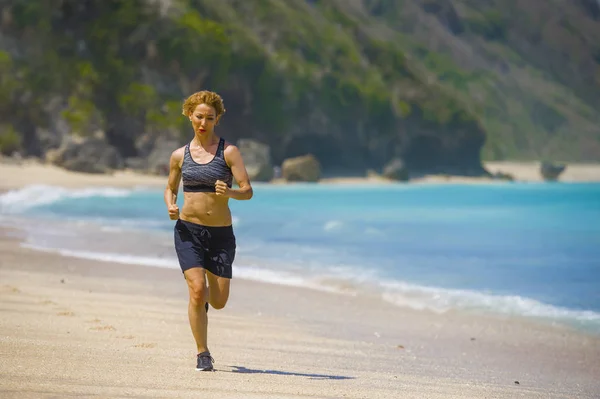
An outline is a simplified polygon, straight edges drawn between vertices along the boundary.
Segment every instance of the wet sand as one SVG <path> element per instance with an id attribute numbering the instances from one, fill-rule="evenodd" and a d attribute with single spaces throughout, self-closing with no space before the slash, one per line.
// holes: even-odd
<path id="1" fill-rule="evenodd" d="M 526 321 L 456 313 L 438 314 L 395 307 L 382 301 L 235 279 L 227 308 L 209 311 L 209 344 L 217 372 L 195 372 L 195 348 L 187 320 L 187 291 L 179 270 L 175 269 L 119 264 L 78 259 L 22 248 L 14 230 L 3 229 L 0 240 L 0 313 L 0 396 L 8 398 L 102 397 L 305 398 L 588 398 L 600 396 L 600 337 L 590 336 L 566 328 L 541 325 Z"/>

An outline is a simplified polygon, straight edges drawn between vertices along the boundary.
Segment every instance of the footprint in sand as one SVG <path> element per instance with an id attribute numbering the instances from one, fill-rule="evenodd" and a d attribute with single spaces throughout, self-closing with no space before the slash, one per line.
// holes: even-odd
<path id="1" fill-rule="evenodd" d="M 96 323 L 101 323 L 101 320 L 96 318 L 97 319 L 94 319 L 86 322 L 89 323 L 93 323 L 98 324 Z"/>
<path id="2" fill-rule="evenodd" d="M 14 286 L 8 285 L 4 285 L 3 287 L 3 291 L 5 291 L 9 293 L 21 293 L 21 290 L 18 288 Z"/>
<path id="3" fill-rule="evenodd" d="M 136 337 L 132 335 L 125 335 L 123 336 L 119 336 L 116 338 L 125 339 L 133 339 Z"/>
<path id="4" fill-rule="evenodd" d="M 70 316 L 75 316 L 75 313 L 70 311 L 62 311 L 57 313 L 58 316 L 67 316 L 72 317 Z"/>
<path id="5" fill-rule="evenodd" d="M 40 303 L 43 305 L 57 305 L 57 303 L 53 301 L 49 300 L 45 300 Z"/>
<path id="6" fill-rule="evenodd" d="M 115 330 L 117 329 L 110 325 L 105 325 L 101 326 L 91 327 L 90 330 L 97 331 L 117 331 Z"/>
<path id="7" fill-rule="evenodd" d="M 141 348 L 152 348 L 156 347 L 157 344 L 153 343 L 142 343 L 134 345 L 134 347 Z"/>

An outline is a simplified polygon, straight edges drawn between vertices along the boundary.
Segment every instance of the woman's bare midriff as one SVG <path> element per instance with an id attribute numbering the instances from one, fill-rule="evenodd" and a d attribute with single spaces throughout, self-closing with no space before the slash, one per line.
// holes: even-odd
<path id="1" fill-rule="evenodd" d="M 180 213 L 180 219 L 190 222 L 207 226 L 228 226 L 232 224 L 232 217 L 228 204 L 229 198 L 218 196 L 214 193 L 198 192 L 184 192 L 184 203 Z"/>

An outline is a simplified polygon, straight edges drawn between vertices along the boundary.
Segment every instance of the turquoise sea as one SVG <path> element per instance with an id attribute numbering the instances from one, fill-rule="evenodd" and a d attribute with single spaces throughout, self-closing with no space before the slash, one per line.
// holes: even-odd
<path id="1" fill-rule="evenodd" d="M 535 319 L 545 323 L 567 324 L 595 333 L 600 333 L 600 184 L 532 183 L 496 183 L 492 184 L 468 184 L 328 185 L 301 184 L 280 186 L 255 184 L 255 197 L 249 201 L 230 201 L 238 245 L 233 277 L 333 291 L 341 295 L 374 296 L 400 307 L 444 312 L 453 309 Z M 163 201 L 163 190 L 99 188 L 71 190 L 46 186 L 32 186 L 0 195 L 0 223 L 5 226 L 18 225 L 25 229 L 25 246 L 85 258 L 179 269 L 172 243 L 174 221 L 169 220 Z"/>

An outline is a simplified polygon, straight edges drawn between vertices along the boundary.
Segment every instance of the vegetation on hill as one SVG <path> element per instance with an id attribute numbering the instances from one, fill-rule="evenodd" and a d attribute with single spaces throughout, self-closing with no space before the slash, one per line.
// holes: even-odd
<path id="1" fill-rule="evenodd" d="M 535 1 L 499 0 L 311 0 L 162 0 L 14 0 L 0 5 L 0 150 L 6 153 L 16 149 L 38 157 L 58 146 L 64 135 L 92 136 L 99 132 L 125 157 L 145 157 L 157 137 L 175 137 L 181 144 L 191 138 L 186 118 L 181 115 L 181 101 L 195 90 L 210 89 L 223 94 L 227 111 L 219 131 L 231 141 L 250 137 L 269 144 L 275 163 L 287 157 L 313 153 L 331 173 L 349 173 L 380 167 L 394 157 L 402 157 L 412 170 L 477 173 L 480 155 L 485 159 L 523 159 L 600 160 L 600 10 L 594 1 L 546 1 L 542 10 Z"/>

